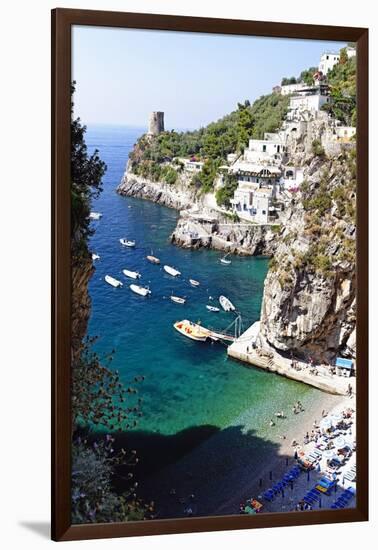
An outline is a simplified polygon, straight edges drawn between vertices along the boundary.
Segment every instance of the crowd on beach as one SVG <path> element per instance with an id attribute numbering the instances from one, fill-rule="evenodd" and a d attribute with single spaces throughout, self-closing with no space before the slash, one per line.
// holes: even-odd
<path id="1" fill-rule="evenodd" d="M 262 490 L 263 480 L 260 479 L 260 494 L 255 498 L 250 498 L 239 505 L 239 513 L 248 514 L 285 510 L 290 511 L 305 511 L 323 507 L 335 509 L 353 506 L 356 492 L 355 429 L 355 409 L 344 400 L 342 408 L 336 409 L 331 412 L 322 411 L 320 421 L 314 420 L 312 431 L 306 431 L 301 442 L 295 439 L 290 443 L 293 450 L 293 464 L 279 480 L 274 481 L 274 475 L 270 471 L 269 480 L 269 487 Z M 298 401 L 293 406 L 292 410 L 295 415 L 304 410 L 303 405 Z M 276 418 L 286 418 L 282 410 L 276 414 Z M 288 466 L 288 457 L 285 464 Z"/>

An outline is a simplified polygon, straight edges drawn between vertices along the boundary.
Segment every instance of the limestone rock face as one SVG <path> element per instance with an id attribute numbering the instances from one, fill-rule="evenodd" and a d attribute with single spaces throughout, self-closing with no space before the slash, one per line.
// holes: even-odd
<path id="1" fill-rule="evenodd" d="M 354 180 L 347 159 L 341 158 L 321 160 L 316 156 L 305 169 L 307 192 L 296 197 L 287 218 L 287 222 L 280 235 L 272 264 L 265 281 L 261 315 L 261 333 L 269 344 L 279 350 L 288 352 L 292 351 L 300 357 L 329 362 L 339 355 L 355 358 L 355 317 L 356 289 L 355 266 L 355 229 L 352 206 L 355 200 Z"/>
<path id="2" fill-rule="evenodd" d="M 222 220 L 221 216 L 210 222 L 202 220 L 198 221 L 184 214 L 180 218 L 174 231 L 171 237 L 171 241 L 179 246 L 196 249 L 202 247 L 209 248 L 246 256 L 259 255 L 272 255 L 277 243 L 277 234 L 268 226 L 261 226 L 249 224 L 230 224 L 230 221 Z"/>
<path id="3" fill-rule="evenodd" d="M 71 304 L 71 344 L 72 364 L 76 361 L 80 355 L 83 339 L 86 334 L 88 321 L 90 316 L 91 302 L 88 290 L 88 283 L 94 271 L 92 260 L 88 252 L 84 257 L 77 259 L 73 256 L 71 276 L 72 285 Z"/>
<path id="4" fill-rule="evenodd" d="M 132 172 L 129 164 L 116 191 L 121 195 L 136 197 L 150 200 L 168 207 L 178 209 L 188 208 L 196 201 L 195 192 L 189 186 L 186 180 L 182 177 L 175 185 L 170 185 L 160 181 L 156 182 L 135 174 Z"/>

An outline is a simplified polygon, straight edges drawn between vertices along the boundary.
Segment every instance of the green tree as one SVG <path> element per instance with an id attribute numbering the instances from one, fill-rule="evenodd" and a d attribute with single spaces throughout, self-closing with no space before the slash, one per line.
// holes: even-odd
<path id="1" fill-rule="evenodd" d="M 75 248 L 76 252 L 85 249 L 85 241 L 90 234 L 89 220 L 90 206 L 91 200 L 97 197 L 102 189 L 102 179 L 106 170 L 106 164 L 101 160 L 97 148 L 90 156 L 85 141 L 86 126 L 81 123 L 80 118 L 73 118 L 73 101 L 71 101 L 71 213 L 71 234 L 73 247 Z M 75 91 L 75 82 L 73 82 L 71 88 L 71 96 Z"/>

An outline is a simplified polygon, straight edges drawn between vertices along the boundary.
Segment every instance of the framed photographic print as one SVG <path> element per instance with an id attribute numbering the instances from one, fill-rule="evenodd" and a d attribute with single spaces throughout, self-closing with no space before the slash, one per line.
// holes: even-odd
<path id="1" fill-rule="evenodd" d="M 58 9 L 52 12 L 53 174 L 53 411 L 52 530 L 54 540 L 62 540 L 368 520 L 367 415 L 368 378 L 367 307 L 367 246 L 368 184 L 367 179 L 368 29 Z"/>

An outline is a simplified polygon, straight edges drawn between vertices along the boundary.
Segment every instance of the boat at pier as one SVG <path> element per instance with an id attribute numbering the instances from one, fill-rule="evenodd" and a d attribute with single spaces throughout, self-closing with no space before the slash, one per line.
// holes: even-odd
<path id="1" fill-rule="evenodd" d="M 141 274 L 138 272 L 130 271 L 126 269 L 124 269 L 123 272 L 123 274 L 127 277 L 135 279 L 137 279 L 141 277 Z"/>
<path id="2" fill-rule="evenodd" d="M 120 242 L 123 246 L 130 247 L 135 247 L 136 242 L 134 241 L 136 240 L 128 240 L 124 238 L 122 238 L 121 237 Z"/>
<path id="3" fill-rule="evenodd" d="M 191 339 L 198 341 L 205 341 L 209 336 L 209 331 L 198 325 L 188 320 L 183 320 L 177 322 L 173 325 L 176 330 L 183 335 Z"/>
<path id="4" fill-rule="evenodd" d="M 129 287 L 133 292 L 139 295 L 143 296 L 147 296 L 151 294 L 151 292 L 149 288 L 140 286 L 139 285 L 131 284 Z"/>
<path id="5" fill-rule="evenodd" d="M 163 266 L 164 271 L 165 271 L 169 274 L 174 277 L 181 275 L 181 272 L 170 266 L 166 265 Z"/>
<path id="6" fill-rule="evenodd" d="M 116 288 L 118 287 L 122 287 L 123 285 L 123 283 L 109 275 L 105 275 L 104 280 L 110 285 Z"/>
<path id="7" fill-rule="evenodd" d="M 219 298 L 219 302 L 223 309 L 228 312 L 229 311 L 235 311 L 236 308 L 228 298 L 222 295 Z"/>

